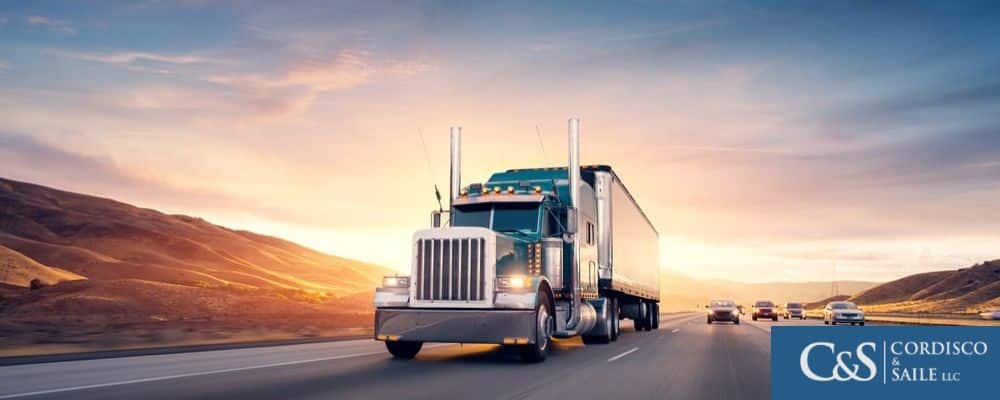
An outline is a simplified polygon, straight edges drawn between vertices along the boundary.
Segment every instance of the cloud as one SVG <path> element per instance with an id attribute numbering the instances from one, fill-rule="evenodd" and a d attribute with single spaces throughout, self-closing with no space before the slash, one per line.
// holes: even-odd
<path id="1" fill-rule="evenodd" d="M 209 77 L 208 81 L 213 83 L 250 90 L 285 88 L 297 86 L 305 88 L 312 92 L 332 91 L 354 87 L 367 82 L 375 70 L 369 63 L 366 54 L 362 52 L 344 51 L 327 60 L 300 60 L 291 64 L 287 69 L 275 75 L 255 74 L 233 75 L 220 75 Z"/>
<path id="2" fill-rule="evenodd" d="M 175 55 L 162 54 L 147 52 L 129 52 L 95 53 L 71 52 L 57 51 L 54 53 L 67 57 L 81 60 L 97 62 L 109 64 L 133 64 L 143 61 L 172 64 L 190 64 L 207 62 L 204 58 L 194 55 L 187 54 Z"/>
<path id="3" fill-rule="evenodd" d="M 77 32 L 70 22 L 64 20 L 54 19 L 42 16 L 28 16 L 26 19 L 29 25 L 46 27 L 52 30 L 68 34 L 76 34 Z"/>
<path id="4" fill-rule="evenodd" d="M 354 88 L 373 81 L 377 76 L 392 77 L 408 77 L 431 70 L 431 64 L 420 61 L 396 61 L 380 64 L 375 63 L 368 52 L 356 50 L 346 50 L 324 59 L 311 58 L 295 60 L 284 69 L 272 74 L 252 74 L 216 75 L 205 78 L 209 82 L 236 90 L 255 111 L 272 116 L 301 112 L 308 108 L 320 94 Z"/>
<path id="5" fill-rule="evenodd" d="M 28 136 L 0 132 L 0 170 L 4 178 L 27 181 L 83 193 L 94 193 L 113 197 L 117 200 L 155 206 L 162 204 L 174 209 L 242 211 L 265 218 L 304 224 L 315 223 L 315 217 L 296 211 L 272 206 L 214 191 L 176 186 L 159 180 L 153 176 L 143 176 L 132 173 L 109 158 L 86 155 L 65 150 Z"/>

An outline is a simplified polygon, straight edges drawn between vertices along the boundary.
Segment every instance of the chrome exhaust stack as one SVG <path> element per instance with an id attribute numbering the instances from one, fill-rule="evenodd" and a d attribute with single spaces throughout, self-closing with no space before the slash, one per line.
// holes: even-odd
<path id="1" fill-rule="evenodd" d="M 461 189 L 461 127 L 450 127 L 450 182 L 449 205 L 449 210 L 452 210 L 455 200 L 459 197 Z"/>
<path id="2" fill-rule="evenodd" d="M 571 337 L 589 331 L 596 322 L 596 312 L 590 304 L 581 300 L 580 285 L 580 265 L 579 260 L 580 256 L 579 227 L 579 194 L 581 179 L 579 129 L 579 118 L 570 118 L 569 125 L 568 141 L 569 145 L 569 156 L 568 173 L 570 196 L 570 207 L 567 214 L 567 230 L 572 239 L 572 247 L 573 255 L 572 259 L 570 284 L 573 292 L 573 298 L 570 304 L 571 309 L 570 318 L 567 322 L 564 330 L 556 331 L 552 336 L 559 337 Z"/>

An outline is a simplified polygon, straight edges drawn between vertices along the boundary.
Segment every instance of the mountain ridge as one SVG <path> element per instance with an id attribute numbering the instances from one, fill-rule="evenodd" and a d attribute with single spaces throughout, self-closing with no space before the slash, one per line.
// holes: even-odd
<path id="1" fill-rule="evenodd" d="M 45 266 L 57 268 L 92 279 L 139 279 L 194 286 L 220 286 L 231 285 L 258 288 L 294 289 L 334 295 L 347 295 L 371 290 L 391 270 L 376 265 L 326 254 L 279 238 L 212 224 L 201 218 L 165 213 L 103 197 L 80 194 L 0 177 L 0 244 Z"/>

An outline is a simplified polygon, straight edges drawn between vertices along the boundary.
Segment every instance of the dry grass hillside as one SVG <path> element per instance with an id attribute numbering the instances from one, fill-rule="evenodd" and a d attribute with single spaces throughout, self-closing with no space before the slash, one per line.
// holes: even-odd
<path id="1" fill-rule="evenodd" d="M 0 345 L 80 339 L 79 335 L 107 337 L 141 326 L 156 332 L 167 331 L 183 325 L 189 330 L 194 322 L 201 329 L 235 331 L 266 326 L 299 331 L 305 327 L 315 330 L 370 326 L 370 317 L 357 317 L 371 312 L 371 292 L 390 270 L 374 265 L 324 254 L 281 239 L 215 225 L 198 218 L 163 213 L 97 197 L 67 192 L 32 184 L 0 179 L 0 311 L 5 317 L 0 323 Z M 34 291 L 26 289 L 32 279 L 37 279 L 46 286 Z M 117 331 L 104 330 L 109 321 L 118 325 Z"/>
<path id="2" fill-rule="evenodd" d="M 38 279 L 42 284 L 51 285 L 66 281 L 80 280 L 85 278 L 72 272 L 41 264 L 32 259 L 27 257 L 20 253 L 4 246 L 0 244 L 0 283 L 22 287 L 29 287 L 30 282 L 34 279 Z"/>
<path id="3" fill-rule="evenodd" d="M 924 273 L 909 276 L 877 286 L 857 294 L 850 300 L 865 306 L 867 310 L 879 312 L 961 313 L 975 313 L 982 310 L 1000 307 L 1000 260 L 993 260 L 956 270 Z"/>
<path id="4" fill-rule="evenodd" d="M 193 217 L 164 214 L 154 210 L 140 208 L 107 199 L 61 191 L 32 184 L 0 179 L 0 244 L 22 254 L 43 265 L 62 269 L 90 279 L 137 279 L 183 285 L 212 287 L 227 286 L 292 289 L 337 295 L 370 290 L 387 270 L 377 266 L 324 254 L 280 239 L 224 228 Z"/>

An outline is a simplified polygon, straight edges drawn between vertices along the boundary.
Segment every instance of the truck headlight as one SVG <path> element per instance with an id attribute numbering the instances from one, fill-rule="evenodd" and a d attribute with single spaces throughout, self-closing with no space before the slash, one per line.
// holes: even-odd
<path id="1" fill-rule="evenodd" d="M 410 278 L 407 276 L 387 276 L 383 278 L 382 286 L 386 288 L 408 288 L 410 285 Z"/>
<path id="2" fill-rule="evenodd" d="M 516 290 L 523 289 L 527 288 L 529 284 L 529 280 L 527 277 L 519 275 L 513 275 L 511 276 L 502 276 L 497 278 L 497 286 L 496 284 L 498 290 Z"/>

